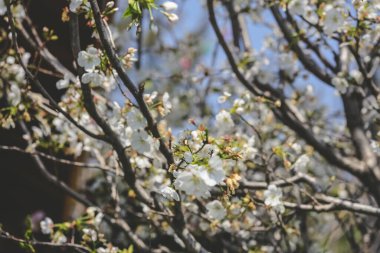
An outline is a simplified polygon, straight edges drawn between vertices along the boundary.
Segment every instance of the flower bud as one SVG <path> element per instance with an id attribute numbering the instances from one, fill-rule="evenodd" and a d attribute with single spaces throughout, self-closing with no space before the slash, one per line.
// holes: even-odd
<path id="1" fill-rule="evenodd" d="M 175 2 L 169 1 L 165 1 L 167 2 L 164 2 L 161 6 L 164 10 L 168 12 L 175 11 L 178 7 L 178 6 Z"/>

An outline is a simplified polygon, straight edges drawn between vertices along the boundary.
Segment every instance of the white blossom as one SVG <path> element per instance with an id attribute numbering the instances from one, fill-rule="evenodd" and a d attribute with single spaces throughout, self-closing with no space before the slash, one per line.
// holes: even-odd
<path id="1" fill-rule="evenodd" d="M 142 153 L 149 152 L 151 149 L 153 139 L 152 141 L 152 139 L 145 131 L 141 130 L 140 131 L 136 131 L 132 133 L 131 140 L 131 144 L 132 148 L 136 150 L 137 152 Z"/>
<path id="2" fill-rule="evenodd" d="M 100 64 L 100 60 L 99 53 L 97 49 L 91 46 L 89 47 L 88 47 L 86 51 L 80 51 L 78 55 L 78 62 L 79 66 L 83 67 L 86 71 L 91 72 L 95 69 L 95 67 L 99 65 Z"/>
<path id="3" fill-rule="evenodd" d="M 208 216 L 213 219 L 219 220 L 223 219 L 226 215 L 227 214 L 226 210 L 222 204 L 219 200 L 213 200 L 206 205 L 207 213 Z"/>
<path id="4" fill-rule="evenodd" d="M 96 241 L 98 237 L 97 236 L 97 232 L 93 229 L 87 228 L 85 228 L 82 230 L 84 234 L 83 237 L 85 238 L 83 239 L 88 238 L 92 241 Z"/>
<path id="5" fill-rule="evenodd" d="M 183 157 L 186 163 L 191 163 L 193 160 L 193 156 L 191 152 L 190 151 L 186 151 L 184 154 L 184 157 Z"/>
<path id="6" fill-rule="evenodd" d="M 12 116 L 11 118 L 10 116 L 6 118 L 5 121 L 3 119 L 2 124 L 1 126 L 6 129 L 15 128 L 15 123 L 12 118 Z"/>
<path id="7" fill-rule="evenodd" d="M 175 2 L 171 1 L 165 1 L 161 6 L 164 10 L 169 12 L 174 11 L 178 8 L 178 6 Z"/>
<path id="8" fill-rule="evenodd" d="M 203 173 L 202 176 L 204 179 L 207 185 L 212 186 L 214 186 L 221 183 L 225 178 L 225 173 L 223 167 L 223 162 L 221 158 L 217 155 L 213 155 L 209 161 L 209 163 L 208 163 L 210 167 L 211 168 L 207 169 L 207 173 Z"/>
<path id="9" fill-rule="evenodd" d="M 68 88 L 70 83 L 69 79 L 61 79 L 57 81 L 56 84 L 57 89 L 61 90 L 62 89 Z"/>
<path id="10" fill-rule="evenodd" d="M 8 99 L 11 105 L 15 106 L 19 104 L 21 101 L 21 91 L 17 84 L 13 83 L 10 85 L 10 89 L 8 93 Z"/>
<path id="11" fill-rule="evenodd" d="M 7 8 L 5 4 L 4 0 L 0 0 L 0 16 L 4 15 L 6 13 L 7 9 Z"/>
<path id="12" fill-rule="evenodd" d="M 41 233 L 42 232 L 44 234 L 51 234 L 53 231 L 54 224 L 51 218 L 47 217 L 45 219 L 40 222 Z"/>
<path id="13" fill-rule="evenodd" d="M 267 190 L 264 191 L 264 196 L 265 200 L 264 201 L 265 205 L 269 206 L 279 213 L 283 213 L 285 210 L 282 200 L 282 196 L 283 196 L 281 189 L 277 188 L 277 186 L 273 185 L 269 185 Z"/>
<path id="14" fill-rule="evenodd" d="M 168 186 L 164 186 L 166 187 L 161 188 L 159 192 L 163 195 L 166 199 L 171 200 L 179 201 L 180 199 L 178 193 L 172 188 Z"/>
<path id="15" fill-rule="evenodd" d="M 357 69 L 354 69 L 356 70 L 352 70 L 350 73 L 350 75 L 356 82 L 356 83 L 360 85 L 363 82 L 364 78 L 361 72 Z"/>
<path id="16" fill-rule="evenodd" d="M 317 24 L 319 19 L 319 17 L 315 10 L 309 5 L 308 4 L 305 8 L 305 13 L 304 11 L 303 17 L 309 22 L 313 24 Z"/>
<path id="17" fill-rule="evenodd" d="M 343 94 L 347 92 L 347 89 L 349 85 L 347 80 L 345 78 L 339 77 L 335 77 L 332 79 L 332 83 L 339 92 Z"/>
<path id="18" fill-rule="evenodd" d="M 166 115 L 172 110 L 172 105 L 170 101 L 170 98 L 169 93 L 165 92 L 162 99 L 164 111 L 163 114 Z"/>
<path id="19" fill-rule="evenodd" d="M 145 128 L 147 124 L 147 122 L 145 118 L 139 110 L 135 108 L 132 108 L 128 113 L 126 119 L 127 117 L 127 122 L 130 127 L 135 130 Z"/>
<path id="20" fill-rule="evenodd" d="M 297 171 L 302 172 L 300 171 L 305 171 L 306 166 L 307 166 L 310 161 L 310 158 L 305 154 L 304 154 L 300 156 L 296 161 L 293 166 L 293 168 Z"/>
<path id="21" fill-rule="evenodd" d="M 224 110 L 221 110 L 216 116 L 216 123 L 217 127 L 219 127 L 228 130 L 234 127 L 234 123 L 231 117 L 231 114 L 228 112 Z"/>
<path id="22" fill-rule="evenodd" d="M 71 12 L 76 13 L 78 12 L 80 6 L 83 2 L 83 0 L 71 0 L 70 3 L 69 8 Z"/>
<path id="23" fill-rule="evenodd" d="M 91 83 L 97 86 L 101 86 L 103 84 L 104 80 L 104 76 L 101 74 L 95 72 L 92 72 L 88 73 L 84 73 L 81 78 L 82 82 L 88 84 L 86 83 Z"/>
<path id="24" fill-rule="evenodd" d="M 194 165 L 195 166 L 189 165 L 187 169 L 185 170 L 179 171 L 174 174 L 176 178 L 174 184 L 175 187 L 180 190 L 184 191 L 186 194 L 191 195 L 198 197 L 206 198 L 210 196 L 210 186 L 206 184 L 202 176 L 202 173 L 199 167 Z"/>
<path id="25" fill-rule="evenodd" d="M 100 212 L 95 216 L 94 221 L 94 225 L 95 227 L 99 227 L 104 217 L 104 214 L 101 212 Z"/>
<path id="26" fill-rule="evenodd" d="M 288 9 L 291 14 L 296 15 L 303 15 L 305 13 L 307 5 L 308 5 L 308 1 L 306 0 L 291 0 L 288 4 Z"/>
<path id="27" fill-rule="evenodd" d="M 175 22 L 179 20 L 179 18 L 177 14 L 172 13 L 168 13 L 167 16 L 168 20 L 171 22 Z"/>
<path id="28" fill-rule="evenodd" d="M 334 32 L 339 31 L 343 24 L 344 20 L 343 14 L 341 10 L 337 8 L 330 4 L 327 4 L 324 10 L 325 17 L 324 22 L 324 30 L 326 34 L 331 36 Z"/>
<path id="29" fill-rule="evenodd" d="M 235 108 L 236 112 L 240 114 L 244 112 L 244 108 L 245 102 L 244 100 L 239 98 L 239 99 L 234 100 L 233 107 Z"/>
<path id="30" fill-rule="evenodd" d="M 67 237 L 63 234 L 60 232 L 58 232 L 54 234 L 53 238 L 53 242 L 54 242 L 58 244 L 63 244 L 67 242 Z"/>
<path id="31" fill-rule="evenodd" d="M 26 14 L 25 13 L 25 12 L 24 8 L 22 4 L 18 4 L 16 5 L 11 7 L 11 10 L 14 18 L 18 20 L 20 20 L 24 18 Z"/>
<path id="32" fill-rule="evenodd" d="M 219 96 L 218 99 L 218 103 L 222 103 L 221 104 L 227 101 L 227 99 L 232 95 L 228 92 L 224 91 L 223 94 L 224 95 Z"/>
<path id="33" fill-rule="evenodd" d="M 203 147 L 198 153 L 199 158 L 210 158 L 210 157 L 213 153 L 217 151 L 217 150 L 216 146 L 215 146 L 211 144 L 207 144 L 203 146 Z"/>

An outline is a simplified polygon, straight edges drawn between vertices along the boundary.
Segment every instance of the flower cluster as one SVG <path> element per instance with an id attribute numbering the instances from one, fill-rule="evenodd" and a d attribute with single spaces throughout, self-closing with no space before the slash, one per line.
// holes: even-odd
<path id="1" fill-rule="evenodd" d="M 121 250 L 109 243 L 104 239 L 104 235 L 99 232 L 102 222 L 104 218 L 104 214 L 95 207 L 88 207 L 85 215 L 71 222 L 59 223 L 54 223 L 52 219 L 46 216 L 40 223 L 40 230 L 42 234 L 47 235 L 51 237 L 53 243 L 60 244 L 65 244 L 70 240 L 71 242 L 75 242 L 79 241 L 77 245 L 84 245 L 88 250 L 93 251 L 99 253 L 117 253 L 122 252 Z"/>
<path id="2" fill-rule="evenodd" d="M 166 1 L 162 4 L 161 5 L 162 9 L 164 10 L 163 13 L 168 19 L 170 22 L 174 22 L 178 21 L 179 18 L 178 17 L 173 11 L 177 10 L 178 6 L 175 2 L 171 1 Z"/>

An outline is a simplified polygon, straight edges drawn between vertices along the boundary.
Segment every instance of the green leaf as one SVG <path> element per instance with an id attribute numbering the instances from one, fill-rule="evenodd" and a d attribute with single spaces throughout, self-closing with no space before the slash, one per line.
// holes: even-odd
<path id="1" fill-rule="evenodd" d="M 127 253 L 133 253 L 134 249 L 133 245 L 130 245 L 128 248 Z"/>

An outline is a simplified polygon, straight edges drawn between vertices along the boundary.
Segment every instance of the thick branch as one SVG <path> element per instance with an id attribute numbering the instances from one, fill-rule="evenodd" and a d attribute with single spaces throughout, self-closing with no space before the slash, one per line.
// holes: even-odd
<path id="1" fill-rule="evenodd" d="M 106 120 L 101 117 L 96 108 L 96 106 L 93 100 L 92 92 L 89 84 L 86 84 L 81 81 L 81 88 L 83 97 L 84 105 L 86 109 L 89 114 L 108 137 L 107 142 L 113 147 L 117 154 L 123 169 L 124 173 L 124 177 L 129 186 L 136 192 L 138 196 L 142 201 L 150 206 L 152 205 L 152 201 L 142 188 L 139 188 L 136 184 L 136 177 L 128 156 L 125 154 L 123 145 L 121 143 L 117 135 L 106 121 Z M 76 14 L 72 13 L 71 12 L 70 23 L 71 32 L 72 36 L 71 41 L 71 45 L 74 57 L 76 60 L 80 49 L 79 31 L 78 22 L 78 18 Z M 84 69 L 78 66 L 78 73 L 81 77 L 84 73 Z"/>
<path id="2" fill-rule="evenodd" d="M 118 74 L 123 83 L 131 93 L 136 100 L 140 110 L 144 117 L 146 118 L 148 127 L 154 137 L 158 139 L 160 143 L 160 151 L 166 159 L 169 165 L 174 164 L 174 159 L 172 153 L 166 145 L 163 138 L 160 134 L 158 130 L 157 125 L 149 111 L 149 109 L 144 100 L 143 95 L 143 87 L 137 88 L 133 82 L 126 73 L 125 69 L 123 67 L 115 50 L 112 46 L 112 44 L 106 30 L 99 7 L 96 0 L 90 0 L 91 5 L 93 12 L 97 30 L 99 34 L 100 39 L 109 60 L 111 64 Z"/>

